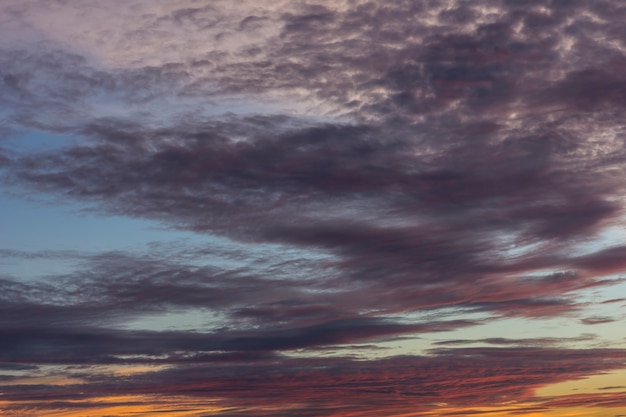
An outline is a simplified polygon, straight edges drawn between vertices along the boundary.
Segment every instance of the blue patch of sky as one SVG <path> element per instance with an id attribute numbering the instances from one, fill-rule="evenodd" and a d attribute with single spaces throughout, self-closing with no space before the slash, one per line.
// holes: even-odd
<path id="1" fill-rule="evenodd" d="M 156 331 L 195 331 L 204 332 L 213 330 L 224 325 L 223 319 L 219 317 L 216 313 L 207 309 L 188 309 L 190 310 L 174 311 L 154 314 L 133 318 L 119 325 L 118 327 L 127 330 Z"/>
<path id="2" fill-rule="evenodd" d="M 326 253 L 274 244 L 255 244 L 237 242 L 225 237 L 179 230 L 153 220 L 99 214 L 93 207 L 75 202 L 48 201 L 46 196 L 22 197 L 16 189 L 5 189 L 0 195 L 0 249 L 28 253 L 46 253 L 50 255 L 29 257 L 21 256 L 0 260 L 4 275 L 18 276 L 24 279 L 70 272 L 71 267 L 80 261 L 78 254 L 89 255 L 111 251 L 142 255 L 157 256 L 186 265 L 200 267 L 210 266 L 226 270 L 245 269 L 268 273 L 278 279 L 312 279 L 327 271 L 319 271 L 319 262 L 329 261 L 332 257 Z M 61 255 L 62 251 L 75 252 L 76 256 Z"/>
<path id="3" fill-rule="evenodd" d="M 67 203 L 59 206 L 49 202 L 22 199 L 4 192 L 0 197 L 0 228 L 3 232 L 0 236 L 0 247 L 23 251 L 66 250 L 76 250 L 94 252 L 132 249 L 154 241 L 171 240 L 194 237 L 193 233 L 168 229 L 154 221 L 114 216 L 102 216 L 86 210 L 87 206 L 76 203 Z"/>
<path id="4" fill-rule="evenodd" d="M 188 232 L 169 229 L 155 221 L 115 216 L 105 216 L 86 210 L 87 206 L 75 203 L 56 204 L 40 199 L 23 199 L 15 195 L 15 189 L 12 194 L 5 192 L 0 194 L 0 248 L 1 249 L 38 255 L 29 257 L 25 255 L 6 257 L 0 263 L 3 275 L 25 279 L 68 272 L 80 261 L 79 252 L 85 255 L 114 251 L 122 251 L 135 252 L 143 249 L 152 242 L 173 242 L 183 240 L 198 244 L 210 241 L 210 236 L 201 236 Z M 61 254 L 63 251 L 75 252 L 77 256 Z"/>
<path id="5" fill-rule="evenodd" d="M 0 146 L 14 154 L 21 155 L 26 155 L 41 152 L 49 151 L 66 147 L 72 144 L 76 143 L 77 137 L 65 134 L 57 134 L 48 132 L 31 130 L 27 131 L 21 131 L 13 131 L 0 141 Z"/>

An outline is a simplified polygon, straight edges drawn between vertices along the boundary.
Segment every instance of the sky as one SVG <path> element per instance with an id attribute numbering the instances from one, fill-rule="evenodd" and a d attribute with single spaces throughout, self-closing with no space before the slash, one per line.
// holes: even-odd
<path id="1" fill-rule="evenodd" d="M 1 0 L 0 5 L 0 414 L 11 417 L 241 417 L 430 417 L 479 416 L 624 417 L 626 412 L 626 3 L 618 0 L 417 0 L 413 1 L 323 0 Z"/>

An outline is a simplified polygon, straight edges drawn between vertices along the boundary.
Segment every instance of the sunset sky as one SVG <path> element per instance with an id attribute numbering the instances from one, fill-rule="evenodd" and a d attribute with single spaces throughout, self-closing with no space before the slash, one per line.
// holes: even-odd
<path id="1" fill-rule="evenodd" d="M 0 0 L 0 415 L 11 417 L 429 417 L 478 416 L 625 417 L 626 407 L 626 2 L 618 0 L 319 0 Z"/>

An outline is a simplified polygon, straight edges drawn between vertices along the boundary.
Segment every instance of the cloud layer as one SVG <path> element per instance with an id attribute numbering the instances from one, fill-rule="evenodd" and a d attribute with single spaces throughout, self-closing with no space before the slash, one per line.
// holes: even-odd
<path id="1" fill-rule="evenodd" d="M 604 296 L 611 285 L 621 288 L 626 255 L 621 232 L 624 202 L 626 65 L 623 23 L 626 9 L 617 2 L 542 1 L 368 2 L 206 2 L 184 1 L 124 3 L 9 1 L 0 7 L 1 22 L 22 22 L 15 35 L 0 42 L 0 179 L 14 194 L 87 204 L 97 214 L 155 220 L 171 229 L 196 233 L 207 245 L 154 244 L 143 253 L 24 252 L 3 250 L 3 259 L 75 258 L 78 267 L 38 280 L 0 274 L 0 362 L 8 366 L 61 367 L 80 384 L 3 384 L 1 398 L 11 410 L 55 399 L 57 410 L 102 396 L 167 394 L 218 400 L 224 415 L 401 415 L 406 412 L 477 413 L 494 406 L 502 413 L 541 412 L 565 406 L 626 407 L 622 393 L 609 393 L 543 398 L 534 394 L 542 386 L 624 368 L 622 346 L 594 344 L 595 337 L 535 337 L 480 333 L 482 328 L 509 320 L 540 323 L 560 318 L 581 327 L 579 334 L 622 320 L 623 294 Z M 146 318 L 189 313 L 206 319 L 200 329 L 141 329 Z M 434 335 L 446 338 L 427 349 L 403 356 L 383 355 L 385 343 Z M 164 366 L 115 381 L 95 366 Z M 67 139 L 35 150 L 24 145 L 33 132 Z M 31 368 L 12 368 L 24 379 L 35 374 Z M 458 335 L 476 328 L 476 338 Z M 94 366 L 93 375 L 74 371 Z"/>

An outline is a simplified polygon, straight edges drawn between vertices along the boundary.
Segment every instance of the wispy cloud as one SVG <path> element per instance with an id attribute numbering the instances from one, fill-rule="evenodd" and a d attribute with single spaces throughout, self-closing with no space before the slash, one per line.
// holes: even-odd
<path id="1" fill-rule="evenodd" d="M 533 401 L 536 406 L 550 407 L 554 401 L 572 403 L 586 396 L 567 396 L 562 399 L 538 398 L 532 396 L 533 389 L 546 384 L 576 379 L 586 375 L 621 367 L 624 359 L 623 351 L 601 349 L 588 350 L 508 348 L 442 350 L 430 357 L 401 357 L 363 362 L 343 358 L 327 359 L 311 359 L 261 358 L 239 363 L 226 362 L 207 365 L 181 366 L 111 381 L 107 375 L 90 377 L 89 384 L 58 386 L 51 386 L 45 391 L 32 387 L 16 386 L 5 391 L 5 397 L 15 401 L 30 399 L 34 396 L 40 400 L 73 401 L 118 394 L 135 395 L 150 393 L 211 398 L 220 397 L 219 405 L 235 407 L 245 412 L 262 412 L 264 407 L 275 407 L 278 414 L 309 415 L 321 410 L 330 416 L 349 411 L 373 416 L 375 410 L 385 409 L 393 416 L 411 410 L 416 413 L 426 412 L 441 403 L 457 406 L 481 407 L 501 403 Z M 620 395 L 594 394 L 594 400 L 620 402 Z"/>

